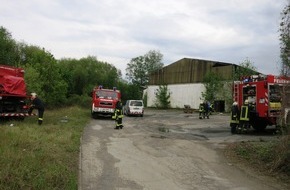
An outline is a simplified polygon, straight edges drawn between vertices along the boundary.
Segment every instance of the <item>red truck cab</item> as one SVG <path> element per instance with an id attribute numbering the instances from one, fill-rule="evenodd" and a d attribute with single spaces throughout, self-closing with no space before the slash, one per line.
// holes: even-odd
<path id="1" fill-rule="evenodd" d="M 121 92 L 114 87 L 113 89 L 105 89 L 101 86 L 100 86 L 93 88 L 92 97 L 92 107 L 91 111 L 92 117 L 96 119 L 100 116 L 112 116 L 116 107 L 118 101 L 121 101 Z"/>

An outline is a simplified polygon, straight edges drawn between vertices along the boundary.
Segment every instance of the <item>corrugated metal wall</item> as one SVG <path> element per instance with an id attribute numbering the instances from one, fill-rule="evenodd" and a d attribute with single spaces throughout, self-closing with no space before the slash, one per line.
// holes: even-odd
<path id="1" fill-rule="evenodd" d="M 204 76 L 210 71 L 218 73 L 226 80 L 231 80 L 232 78 L 233 70 L 235 66 L 234 64 L 218 62 L 213 61 L 194 59 L 184 58 L 180 60 L 161 69 L 150 75 L 149 80 L 149 85 L 170 84 L 194 83 L 203 82 Z"/>

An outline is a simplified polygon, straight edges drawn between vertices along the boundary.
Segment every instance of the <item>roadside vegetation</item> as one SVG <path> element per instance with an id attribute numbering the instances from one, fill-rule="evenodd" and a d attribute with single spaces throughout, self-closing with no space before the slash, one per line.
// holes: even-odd
<path id="1" fill-rule="evenodd" d="M 7 121 L 1 121 L 0 134 L 0 140 L 1 144 L 0 149 L 0 189 L 55 189 L 70 190 L 78 188 L 78 174 L 80 139 L 84 128 L 88 123 L 90 119 L 90 110 L 74 106 L 65 108 L 50 110 L 46 110 L 43 125 L 38 126 L 36 116 L 27 117 L 24 121 L 17 121 L 13 120 Z"/>
<path id="2" fill-rule="evenodd" d="M 259 175 L 266 175 L 271 176 L 284 183 L 290 185 L 289 179 L 290 177 L 290 151 L 289 136 L 284 136 L 274 141 L 263 141 L 261 138 L 260 141 L 246 141 L 229 144 L 225 150 L 225 154 L 229 161 L 233 163 L 239 167 L 249 169 L 255 172 Z"/>

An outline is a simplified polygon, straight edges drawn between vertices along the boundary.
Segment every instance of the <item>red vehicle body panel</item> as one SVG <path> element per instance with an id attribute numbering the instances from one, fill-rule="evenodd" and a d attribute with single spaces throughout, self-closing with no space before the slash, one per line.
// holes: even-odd
<path id="1" fill-rule="evenodd" d="M 28 112 L 29 107 L 26 103 L 29 101 L 29 97 L 26 94 L 26 85 L 24 79 L 24 69 L 5 65 L 0 65 L 0 117 L 21 117 L 28 116 L 27 112 Z"/>

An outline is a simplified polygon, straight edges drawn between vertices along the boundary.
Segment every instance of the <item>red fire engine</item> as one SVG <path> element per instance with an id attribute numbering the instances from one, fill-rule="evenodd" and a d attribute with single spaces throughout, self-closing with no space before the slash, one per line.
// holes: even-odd
<path id="1" fill-rule="evenodd" d="M 235 81 L 233 85 L 233 96 L 234 100 L 238 105 L 239 110 L 241 110 L 241 115 L 243 111 L 243 104 L 245 107 L 245 101 L 249 109 L 245 111 L 249 113 L 248 124 L 256 130 L 263 130 L 269 125 L 277 125 L 277 118 L 281 116 L 282 91 L 283 87 L 288 83 L 290 83 L 290 80 L 286 78 L 270 75 L 254 75 L 249 77 L 245 77 L 240 81 Z M 233 125 L 231 124 L 232 132 L 242 132 L 239 130 L 243 130 L 243 126 L 241 126 L 242 121 L 237 121 L 241 124 Z M 237 119 L 240 120 L 241 116 Z"/>
<path id="2" fill-rule="evenodd" d="M 29 107 L 27 103 L 29 102 L 29 98 L 26 94 L 26 85 L 24 79 L 24 69 L 20 68 L 18 68 L 6 65 L 0 65 L 0 118 L 9 118 L 24 119 L 24 117 L 29 115 L 28 112 Z"/>
<path id="3" fill-rule="evenodd" d="M 114 87 L 113 89 L 103 89 L 103 87 L 102 86 L 98 86 L 93 89 L 92 96 L 92 108 L 91 113 L 93 118 L 97 119 L 100 116 L 112 116 L 116 107 L 117 102 L 121 100 L 121 92 Z"/>

